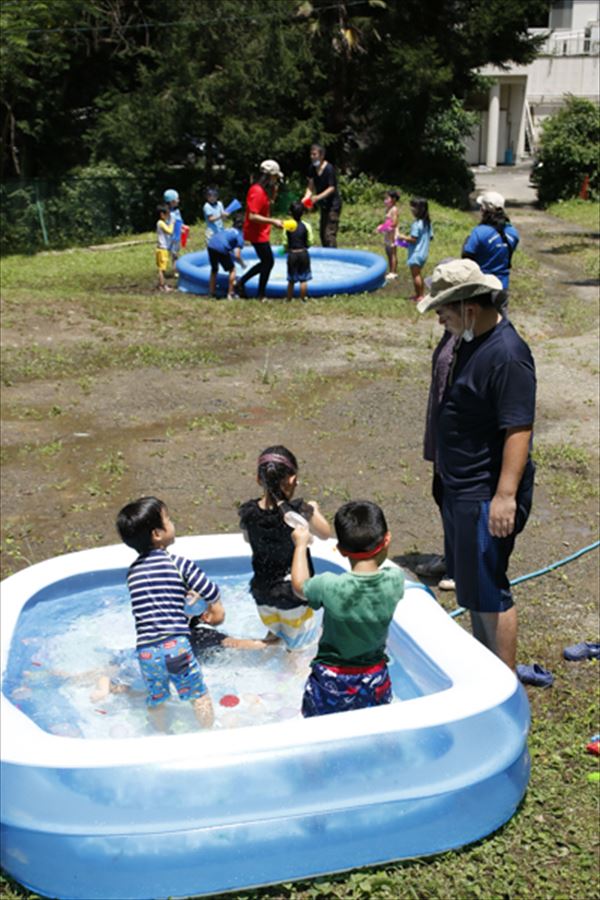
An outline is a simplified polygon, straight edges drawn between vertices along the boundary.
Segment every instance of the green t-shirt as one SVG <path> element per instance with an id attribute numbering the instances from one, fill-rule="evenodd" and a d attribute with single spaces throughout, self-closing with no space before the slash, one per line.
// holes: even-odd
<path id="1" fill-rule="evenodd" d="M 333 665 L 371 666 L 386 658 L 385 649 L 388 629 L 397 604 L 404 594 L 404 576 L 401 570 L 395 567 L 386 567 L 373 574 L 360 575 L 349 572 L 341 574 L 326 573 L 312 577 L 304 583 L 303 592 L 309 606 L 315 609 L 324 608 L 323 629 L 316 656 L 313 661 Z"/>

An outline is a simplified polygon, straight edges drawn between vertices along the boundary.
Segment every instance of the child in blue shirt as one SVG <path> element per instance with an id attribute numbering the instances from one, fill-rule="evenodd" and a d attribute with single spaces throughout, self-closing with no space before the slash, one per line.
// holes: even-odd
<path id="1" fill-rule="evenodd" d="M 422 270 L 428 258 L 430 242 L 433 238 L 433 230 L 428 209 L 428 202 L 423 198 L 413 198 L 410 202 L 410 208 L 415 220 L 411 226 L 409 236 L 398 232 L 395 239 L 406 243 L 408 255 L 407 262 L 412 276 L 415 293 L 411 298 L 416 303 L 423 298 L 425 291 Z"/>
<path id="2" fill-rule="evenodd" d="M 138 660 L 147 691 L 146 704 L 159 730 L 166 731 L 165 703 L 170 697 L 170 683 L 176 688 L 180 699 L 191 701 L 200 727 L 212 727 L 215 712 L 190 642 L 190 630 L 186 607 L 197 603 L 202 598 L 202 619 L 209 624 L 218 624 L 225 618 L 218 587 L 190 560 L 173 556 L 166 550 L 175 540 L 175 529 L 165 504 L 155 497 L 143 497 L 123 507 L 117 517 L 117 528 L 123 541 L 138 552 L 138 556 L 129 569 L 127 578 L 137 638 L 136 647 Z"/>
<path id="3" fill-rule="evenodd" d="M 218 198 L 218 191 L 216 187 L 209 187 L 206 192 L 206 201 L 203 207 L 203 213 L 206 226 L 206 241 L 207 245 L 212 237 L 219 232 L 225 230 L 224 219 L 226 215 L 224 207 L 222 203 Z"/>
<path id="4" fill-rule="evenodd" d="M 175 268 L 177 260 L 180 254 L 181 246 L 181 237 L 182 227 L 184 223 L 179 206 L 180 200 L 178 192 L 173 189 L 169 189 L 164 192 L 163 197 L 164 202 L 168 206 L 170 214 L 169 224 L 173 226 L 173 231 L 169 248 L 172 266 L 177 278 L 177 273 Z"/>
<path id="5" fill-rule="evenodd" d="M 233 221 L 233 228 L 216 231 L 210 239 L 207 246 L 211 270 L 209 282 L 209 292 L 211 296 L 216 297 L 216 290 L 217 274 L 220 266 L 229 274 L 228 283 L 227 299 L 235 299 L 234 287 L 236 277 L 235 262 L 239 263 L 242 267 L 246 266 L 241 254 L 244 244 L 242 229 L 243 225 L 243 219 L 242 215 L 235 215 Z"/>

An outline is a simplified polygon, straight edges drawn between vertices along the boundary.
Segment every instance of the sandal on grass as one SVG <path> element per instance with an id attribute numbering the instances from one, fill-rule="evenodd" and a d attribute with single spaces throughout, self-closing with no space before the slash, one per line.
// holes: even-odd
<path id="1" fill-rule="evenodd" d="M 570 661 L 579 661 L 585 659 L 600 659 L 600 643 L 588 642 L 580 642 L 564 649 L 563 654 L 564 659 Z"/>
<path id="2" fill-rule="evenodd" d="M 529 665 L 518 665 L 516 669 L 517 677 L 521 683 L 539 687 L 550 687 L 554 681 L 554 675 L 548 670 L 536 663 Z"/>

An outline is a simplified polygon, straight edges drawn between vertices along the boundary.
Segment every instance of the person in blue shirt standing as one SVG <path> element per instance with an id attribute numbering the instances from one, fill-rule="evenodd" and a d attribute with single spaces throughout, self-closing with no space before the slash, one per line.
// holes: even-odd
<path id="1" fill-rule="evenodd" d="M 532 502 L 534 470 L 531 454 L 536 388 L 535 364 L 528 346 L 495 306 L 495 293 L 502 287 L 498 277 L 483 273 L 473 260 L 461 259 L 438 265 L 433 272 L 430 293 L 416 306 L 420 313 L 435 309 L 443 326 L 457 338 L 445 392 L 436 422 L 437 461 L 443 488 L 442 510 L 447 571 L 455 580 L 458 603 L 470 611 L 473 635 L 512 669 L 516 666 L 517 616 L 506 571 L 516 538 L 526 524 Z"/>
<path id="2" fill-rule="evenodd" d="M 506 199 L 498 192 L 488 191 L 479 196 L 476 202 L 481 208 L 481 221 L 472 231 L 463 245 L 462 257 L 471 259 L 477 263 L 484 274 L 494 275 L 501 280 L 503 291 L 508 293 L 510 272 L 513 254 L 519 242 L 519 233 L 510 223 L 504 208 Z M 506 300 L 504 308 L 508 305 Z"/>
<path id="3" fill-rule="evenodd" d="M 176 278 L 177 276 L 176 265 L 181 249 L 181 241 L 182 227 L 184 223 L 181 212 L 179 208 L 180 199 L 177 191 L 173 189 L 166 189 L 163 195 L 164 203 L 168 206 L 170 213 L 169 224 L 173 226 L 173 231 L 169 247 L 172 265 Z"/>
<path id="4" fill-rule="evenodd" d="M 419 302 L 424 295 L 424 282 L 422 272 L 428 257 L 430 242 L 433 238 L 433 228 L 430 219 L 427 200 L 423 198 L 412 198 L 409 205 L 415 219 L 410 228 L 410 235 L 402 234 L 397 229 L 396 240 L 402 242 L 407 248 L 408 255 L 407 262 L 412 276 L 415 293 L 411 298 L 414 302 Z"/>
<path id="5" fill-rule="evenodd" d="M 211 296 L 216 297 L 216 284 L 218 271 L 220 265 L 229 275 L 227 299 L 235 299 L 234 287 L 236 275 L 235 266 L 236 260 L 244 269 L 246 265 L 241 256 L 241 251 L 244 246 L 244 241 L 242 229 L 243 225 L 243 215 L 235 215 L 232 228 L 216 231 L 210 238 L 207 246 L 211 270 L 209 285 L 209 292 Z"/>
<path id="6" fill-rule="evenodd" d="M 207 245 L 212 237 L 225 229 L 224 219 L 226 214 L 223 204 L 219 199 L 218 189 L 213 186 L 206 189 L 206 201 L 203 207 L 203 214 L 206 225 L 206 241 Z"/>

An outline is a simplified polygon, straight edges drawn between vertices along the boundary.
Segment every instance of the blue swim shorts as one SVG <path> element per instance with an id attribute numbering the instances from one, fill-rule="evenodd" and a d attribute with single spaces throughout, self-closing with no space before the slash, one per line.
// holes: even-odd
<path id="1" fill-rule="evenodd" d="M 386 661 L 369 667 L 324 665 L 320 663 L 314 663 L 305 686 L 302 704 L 302 717 L 310 717 L 388 704 L 392 701 L 392 687 Z"/>
<path id="2" fill-rule="evenodd" d="M 137 655 L 147 691 L 146 703 L 150 707 L 158 706 L 170 697 L 169 685 L 173 684 L 181 700 L 194 700 L 204 695 L 207 691 L 200 667 L 193 653 L 189 638 L 185 636 L 174 636 L 156 643 L 142 646 L 137 649 Z"/>

